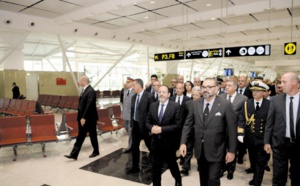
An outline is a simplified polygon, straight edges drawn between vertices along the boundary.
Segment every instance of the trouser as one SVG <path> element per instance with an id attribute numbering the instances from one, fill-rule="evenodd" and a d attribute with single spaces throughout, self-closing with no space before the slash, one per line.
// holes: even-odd
<path id="1" fill-rule="evenodd" d="M 250 160 L 252 163 L 252 168 L 254 173 L 253 177 L 253 181 L 255 186 L 260 186 L 262 182 L 266 165 L 267 165 L 268 159 L 268 155 L 264 150 L 264 144 L 259 144 L 247 143 L 247 145 L 249 153 Z"/>
<path id="2" fill-rule="evenodd" d="M 222 167 L 222 162 L 210 162 L 206 160 L 204 149 L 204 144 L 202 144 L 201 157 L 197 160 L 199 173 L 200 181 L 200 186 L 220 186 L 220 174 Z"/>
<path id="3" fill-rule="evenodd" d="M 185 155 L 184 160 L 182 167 L 182 169 L 186 170 L 190 170 L 191 166 L 191 159 L 193 156 L 194 140 L 195 139 L 191 139 L 190 141 L 189 139 L 186 145 L 187 147 L 186 157 Z"/>
<path id="4" fill-rule="evenodd" d="M 124 120 L 124 125 L 125 129 L 128 134 L 128 138 L 129 136 L 128 141 L 128 145 L 127 149 L 131 149 L 132 143 L 132 137 L 130 124 L 130 120 Z"/>
<path id="5" fill-rule="evenodd" d="M 291 186 L 299 186 L 300 184 L 300 178 L 299 174 L 300 170 L 300 151 L 299 153 L 300 146 L 299 141 L 295 143 L 291 143 L 289 138 L 286 138 L 285 142 L 284 147 L 280 149 L 278 148 L 274 148 L 272 149 L 273 155 L 273 186 L 285 186 L 287 182 L 288 170 L 288 163 L 290 160 L 290 172 Z"/>
<path id="6" fill-rule="evenodd" d="M 70 155 L 77 158 L 80 151 L 82 145 L 86 137 L 87 132 L 89 132 L 90 139 L 93 149 L 93 153 L 99 154 L 99 149 L 97 137 L 96 121 L 86 121 L 85 125 L 83 126 L 81 126 L 80 122 L 78 122 L 79 132 L 75 143 Z"/>
<path id="7" fill-rule="evenodd" d="M 137 121 L 133 121 L 132 136 L 132 151 L 131 149 L 132 167 L 134 168 L 138 168 L 139 166 L 140 152 L 139 150 L 140 142 L 143 138 L 144 140 L 144 141 L 149 151 L 151 152 L 150 135 L 146 132 L 148 131 L 142 131 L 139 126 L 139 124 Z"/>
<path id="8" fill-rule="evenodd" d="M 152 170 L 153 186 L 161 186 L 161 179 L 162 167 L 165 161 L 165 164 L 166 162 L 168 166 L 172 175 L 175 180 L 175 182 L 181 183 L 181 176 L 180 174 L 178 165 L 176 161 L 176 150 L 172 150 L 168 148 L 164 148 L 162 147 L 162 143 L 158 142 L 154 148 L 152 148 Z M 155 139 L 158 140 L 160 139 Z"/>

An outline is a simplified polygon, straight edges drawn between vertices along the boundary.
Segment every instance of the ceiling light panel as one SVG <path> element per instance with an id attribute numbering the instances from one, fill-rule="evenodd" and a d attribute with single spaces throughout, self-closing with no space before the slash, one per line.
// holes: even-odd
<path id="1" fill-rule="evenodd" d="M 83 8 L 77 5 L 72 4 L 61 1 L 56 1 L 54 4 L 53 1 L 42 1 L 42 2 L 37 4 L 32 7 L 35 8 L 46 10 L 52 12 L 56 12 L 62 14 L 63 14 L 69 13 L 80 9 Z"/>
<path id="2" fill-rule="evenodd" d="M 40 1 L 41 0 L 24 0 L 26 1 L 22 0 L 5 0 L 5 2 L 13 3 L 14 4 L 18 4 L 26 6 L 29 6 L 36 3 Z"/>
<path id="3" fill-rule="evenodd" d="M 177 5 L 173 6 L 167 7 L 161 9 L 155 10 L 153 11 L 156 12 L 162 15 L 169 17 L 181 16 L 185 15 L 186 16 L 187 14 L 196 13 L 196 11 L 187 7 L 183 5 Z"/>
<path id="4" fill-rule="evenodd" d="M 165 17 L 155 14 L 151 12 L 147 12 L 143 13 L 130 16 L 128 16 L 129 18 L 142 22 L 147 22 L 160 20 L 165 18 Z M 144 17 L 149 17 L 147 18 Z"/>
<path id="5" fill-rule="evenodd" d="M 25 6 L 19 5 L 9 4 L 11 3 L 0 2 L 0 10 L 4 10 L 8 11 L 17 12 L 25 8 Z"/>
<path id="6" fill-rule="evenodd" d="M 125 27 L 137 24 L 140 22 L 131 19 L 125 18 L 120 18 L 118 19 L 108 21 L 104 22 L 107 23 L 111 24 L 121 27 Z"/>
<path id="7" fill-rule="evenodd" d="M 102 14 L 96 15 L 89 17 L 89 18 L 100 21 L 105 21 L 117 18 L 121 17 L 119 15 L 115 15 L 110 13 L 104 13 Z"/>
<path id="8" fill-rule="evenodd" d="M 141 3 L 139 3 L 136 5 L 144 8 L 148 10 L 160 9 L 163 8 L 171 6 L 181 4 L 179 3 L 174 0 L 156 0 L 155 3 L 149 3 L 152 1 L 148 1 Z"/>
<path id="9" fill-rule="evenodd" d="M 43 10 L 34 8 L 30 8 L 28 9 L 24 9 L 26 10 L 22 11 L 22 13 L 36 16 L 47 18 L 54 18 L 58 16 L 59 16 L 59 14 L 54 12 L 50 12 L 46 10 Z"/>
<path id="10" fill-rule="evenodd" d="M 148 10 L 143 9 L 133 5 L 129 5 L 131 6 L 121 7 L 120 6 L 117 10 L 109 11 L 112 13 L 116 15 L 123 16 L 127 16 L 135 14 L 142 13 Z"/>

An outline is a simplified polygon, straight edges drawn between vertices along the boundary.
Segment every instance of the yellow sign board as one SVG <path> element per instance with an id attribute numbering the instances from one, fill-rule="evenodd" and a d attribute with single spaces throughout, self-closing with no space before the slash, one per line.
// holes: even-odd
<path id="1" fill-rule="evenodd" d="M 295 42 L 291 42 L 289 43 L 285 43 L 284 48 L 284 55 L 295 55 L 296 53 L 297 47 L 297 43 Z"/>

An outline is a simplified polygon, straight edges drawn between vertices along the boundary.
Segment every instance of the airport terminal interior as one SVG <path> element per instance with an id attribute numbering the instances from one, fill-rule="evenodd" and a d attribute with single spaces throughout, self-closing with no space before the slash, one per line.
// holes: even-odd
<path id="1" fill-rule="evenodd" d="M 151 74 L 156 74 L 162 84 L 170 86 L 172 78 L 182 75 L 185 82 L 198 77 L 202 80 L 209 77 L 247 76 L 249 80 L 257 76 L 263 77 L 266 82 L 270 83 L 285 72 L 294 72 L 300 75 L 300 54 L 298 47 L 300 40 L 300 0 L 144 0 L 0 0 L 0 118 L 14 118 L 17 114 L 23 125 L 17 132 L 23 130 L 25 142 L 8 146 L 1 145 L 1 141 L 6 135 L 2 133 L 5 129 L 0 129 L 0 186 L 39 186 L 108 185 L 125 186 L 152 185 L 151 168 L 148 157 L 149 153 L 143 142 L 140 147 L 140 173 L 127 175 L 124 168 L 130 164 L 130 154 L 121 152 L 128 146 L 128 135 L 118 119 L 110 118 L 110 124 L 118 129 L 111 132 L 99 132 L 98 138 L 100 155 L 89 159 L 92 148 L 89 137 L 85 140 L 77 161 L 66 159 L 63 155 L 70 154 L 76 138 L 70 133 L 76 130 L 76 124 L 72 131 L 65 127 L 67 115 L 76 115 L 79 97 L 82 90 L 78 83 L 80 76 L 85 75 L 89 77 L 91 86 L 97 91 L 97 108 L 111 112 L 114 108 L 121 111 L 120 94 L 127 77 L 142 79 L 145 84 L 149 82 Z M 50 122 L 51 130 L 56 138 L 45 143 L 41 139 L 33 143 L 34 126 L 29 127 L 29 123 L 34 121 L 34 116 L 30 119 L 29 106 L 38 102 L 44 111 L 43 118 L 36 117 L 38 123 Z M 249 168 L 249 160 L 246 154 L 243 164 L 237 164 L 233 179 L 228 180 L 225 173 L 221 180 L 221 186 L 246 186 L 252 178 L 252 174 L 246 174 L 245 169 Z M 12 101 L 12 82 L 15 82 L 24 98 L 19 104 L 20 108 L 26 104 L 26 109 L 18 112 L 9 111 L 5 114 L 2 107 L 8 101 Z M 199 177 L 196 158 L 192 158 L 190 175 L 182 177 L 182 185 L 199 185 Z M 162 185 L 174 185 L 174 180 L 169 170 L 165 167 L 162 174 Z M 265 171 L 262 186 L 272 185 L 272 158 L 269 162 L 270 172 Z"/>

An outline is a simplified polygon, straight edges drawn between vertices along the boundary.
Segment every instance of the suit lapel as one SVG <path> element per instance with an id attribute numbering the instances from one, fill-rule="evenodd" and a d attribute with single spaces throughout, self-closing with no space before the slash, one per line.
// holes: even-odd
<path id="1" fill-rule="evenodd" d="M 299 95 L 299 99 L 298 108 L 297 117 L 296 124 L 296 129 L 298 124 L 299 126 L 300 112 L 300 106 L 299 108 L 300 102 L 300 93 Z"/>
<path id="2" fill-rule="evenodd" d="M 212 106 L 207 119 L 207 120 L 206 124 L 207 126 L 210 121 L 214 116 L 217 110 L 220 105 L 218 95 L 215 99 L 215 100 Z"/>
<path id="3" fill-rule="evenodd" d="M 147 93 L 145 92 L 147 91 L 144 91 L 141 97 L 140 98 L 139 104 L 138 107 L 139 108 L 141 104 L 142 106 L 142 103 L 144 99 L 145 98 Z"/>
<path id="4" fill-rule="evenodd" d="M 284 120 L 285 121 L 286 121 L 286 108 L 287 110 L 286 105 L 286 94 L 283 94 L 285 95 L 281 97 L 283 98 L 282 101 L 281 105 L 283 105 L 283 109 L 282 109 Z M 285 122 L 284 125 L 287 125 L 285 123 L 287 122 Z"/>
<path id="5" fill-rule="evenodd" d="M 203 125 L 203 107 L 204 99 L 202 98 L 200 98 L 199 101 L 197 101 L 196 105 L 197 103 L 196 109 L 198 108 L 200 109 L 198 111 L 196 110 L 196 112 L 200 113 L 199 114 L 200 120 L 200 124 Z M 194 108 L 195 110 L 195 107 Z"/>
<path id="6" fill-rule="evenodd" d="M 164 122 L 165 118 L 169 115 L 170 109 L 169 110 L 170 106 L 170 101 L 167 105 L 166 109 L 165 107 L 165 112 L 163 113 L 163 117 L 161 122 L 159 123 L 162 124 Z M 157 121 L 159 121 L 158 117 L 159 113 L 157 115 Z M 157 109 L 158 111 L 159 108 L 159 103 Z"/>

